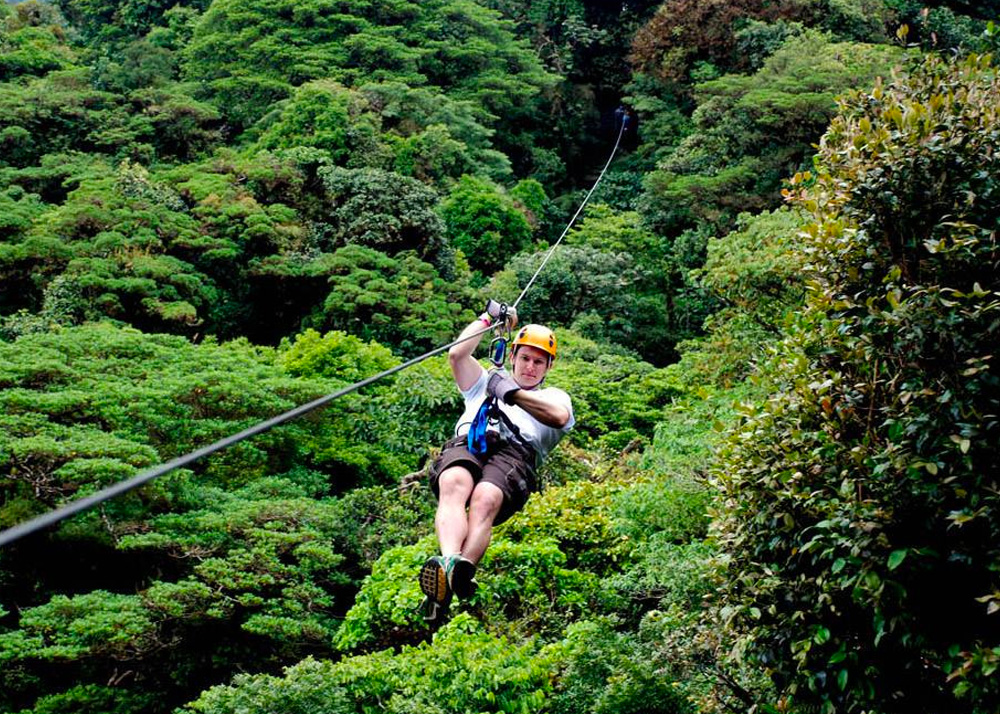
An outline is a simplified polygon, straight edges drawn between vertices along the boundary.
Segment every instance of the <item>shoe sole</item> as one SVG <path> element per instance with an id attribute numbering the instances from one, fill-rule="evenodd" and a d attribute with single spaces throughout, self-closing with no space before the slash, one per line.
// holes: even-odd
<path id="1" fill-rule="evenodd" d="M 446 572 L 438 558 L 432 556 L 423 565 L 419 573 L 419 581 L 421 592 L 436 603 L 444 604 L 450 596 Z"/>
<path id="2" fill-rule="evenodd" d="M 478 585 L 474 579 L 476 571 L 476 566 L 470 561 L 463 559 L 459 559 L 454 564 L 451 575 L 451 589 L 458 598 L 465 600 L 470 599 L 475 593 Z"/>

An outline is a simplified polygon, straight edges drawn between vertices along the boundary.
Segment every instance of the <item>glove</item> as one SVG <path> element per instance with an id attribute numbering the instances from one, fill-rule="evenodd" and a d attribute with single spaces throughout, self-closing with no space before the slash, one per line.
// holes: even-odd
<path id="1" fill-rule="evenodd" d="M 514 379 L 508 376 L 506 372 L 498 370 L 492 372 L 488 380 L 487 389 L 488 394 L 497 398 L 507 404 L 513 404 L 513 396 L 520 388 Z"/>
<path id="2" fill-rule="evenodd" d="M 501 303 L 491 298 L 486 301 L 485 314 L 490 317 L 496 319 L 500 317 L 501 309 Z"/>
<path id="3" fill-rule="evenodd" d="M 488 299 L 484 313 L 484 315 L 493 320 L 499 319 L 501 313 L 502 304 L 494 299 Z M 517 314 L 516 309 L 512 306 L 507 306 L 506 319 L 508 329 L 513 330 L 517 323 Z"/>

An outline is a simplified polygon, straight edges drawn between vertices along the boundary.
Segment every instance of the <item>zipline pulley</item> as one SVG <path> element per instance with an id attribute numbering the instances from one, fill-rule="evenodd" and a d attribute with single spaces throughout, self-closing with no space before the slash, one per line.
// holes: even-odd
<path id="1" fill-rule="evenodd" d="M 503 368 L 506 357 L 507 346 L 510 339 L 510 328 L 507 319 L 508 311 L 508 307 L 506 303 L 501 303 L 498 317 L 499 323 L 494 331 L 496 336 L 491 340 L 489 352 L 489 358 L 492 364 L 498 369 Z"/>

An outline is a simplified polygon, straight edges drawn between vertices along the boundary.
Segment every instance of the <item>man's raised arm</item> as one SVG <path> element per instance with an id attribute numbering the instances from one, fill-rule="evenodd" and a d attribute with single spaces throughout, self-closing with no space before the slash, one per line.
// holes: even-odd
<path id="1" fill-rule="evenodd" d="M 461 391 L 465 391 L 472 387 L 482 374 L 483 368 L 473 355 L 483 335 L 475 336 L 493 323 L 495 318 L 499 318 L 499 310 L 500 304 L 491 299 L 487 304 L 487 312 L 482 313 L 479 317 L 464 328 L 457 338 L 459 342 L 451 347 L 448 353 L 449 362 L 456 383 Z M 517 317 L 516 310 L 512 307 L 507 310 L 507 320 L 511 330 L 517 325 Z M 496 311 L 497 315 L 492 315 L 492 311 Z"/>

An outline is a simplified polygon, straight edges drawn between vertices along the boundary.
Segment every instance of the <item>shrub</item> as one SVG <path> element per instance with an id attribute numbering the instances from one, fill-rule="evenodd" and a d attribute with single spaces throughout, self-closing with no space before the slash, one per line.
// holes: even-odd
<path id="1" fill-rule="evenodd" d="M 460 712 L 525 712 L 542 710 L 551 687 L 553 665 L 533 641 L 517 642 L 485 633 L 470 616 L 462 614 L 441 628 L 432 641 L 413 647 L 403 647 L 398 653 L 388 650 L 362 656 L 349 657 L 335 663 L 308 659 L 286 670 L 284 676 L 238 676 L 231 686 L 212 687 L 186 709 L 204 714 L 220 714 L 237 711 L 249 714 L 327 712 L 334 714 L 374 711 L 401 714 Z"/>
<path id="2" fill-rule="evenodd" d="M 498 533 L 481 563 L 477 577 L 479 585 L 476 595 L 467 602 L 453 600 L 450 612 L 454 620 L 472 613 L 488 629 L 495 632 L 516 633 L 523 637 L 556 635 L 570 622 L 589 612 L 610 612 L 621 600 L 592 573 L 567 567 L 567 558 L 553 538 L 541 537 L 517 543 Z M 428 556 L 437 552 L 437 543 L 428 536 L 413 545 L 395 547 L 385 552 L 374 564 L 335 638 L 336 647 L 348 651 L 369 650 L 414 643 L 424 638 L 428 628 L 418 609 L 423 599 L 417 580 L 419 568 Z"/>
<path id="3" fill-rule="evenodd" d="M 591 712 L 595 714 L 687 714 L 695 710 L 680 682 L 675 679 L 675 672 L 663 667 L 663 662 L 656 657 L 650 642 L 632 633 L 616 632 L 613 621 L 597 620 L 578 623 L 568 629 L 566 639 L 552 646 L 554 658 L 563 664 L 551 700 L 551 713 L 556 714 L 575 714 L 579 712 Z"/>
<path id="4" fill-rule="evenodd" d="M 523 510 L 497 529 L 498 536 L 518 541 L 535 540 L 539 538 L 554 538 L 571 564 L 601 573 L 618 567 L 616 561 L 624 558 L 630 548 L 627 540 L 615 530 L 611 507 L 613 497 L 623 487 L 619 484 L 579 481 L 556 487 L 551 487 L 531 497 Z"/>
<path id="5" fill-rule="evenodd" d="M 815 214 L 806 241 L 814 282 L 806 312 L 793 327 L 770 368 L 783 387 L 758 408 L 749 410 L 723 451 L 713 475 L 722 497 L 718 536 L 732 563 L 721 614 L 742 638 L 751 659 L 767 668 L 798 711 L 929 711 L 978 712 L 995 710 L 1000 697 L 1000 624 L 995 613 L 1000 605 L 1000 471 L 1000 380 L 992 363 L 1000 325 L 1000 253 L 995 232 L 1000 218 L 1000 132 L 1000 91 L 990 58 L 972 57 L 950 63 L 934 57 L 889 84 L 848 96 L 821 143 L 816 173 L 796 176 L 786 196 Z"/>
<path id="6" fill-rule="evenodd" d="M 635 540 L 644 539 L 655 533 L 664 541 L 682 544 L 699 540 L 705 536 L 708 528 L 708 510 L 710 495 L 704 486 L 689 478 L 675 477 L 653 480 L 637 484 L 615 495 L 613 502 L 613 510 L 618 531 Z"/>

